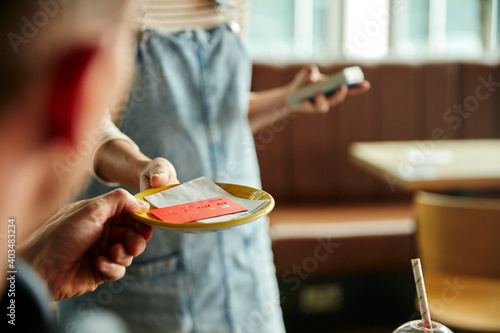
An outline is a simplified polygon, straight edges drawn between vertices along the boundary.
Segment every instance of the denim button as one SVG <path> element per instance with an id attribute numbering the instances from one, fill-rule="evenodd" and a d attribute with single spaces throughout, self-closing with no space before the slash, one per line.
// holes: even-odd
<path id="1" fill-rule="evenodd" d="M 233 33 L 238 34 L 240 33 L 241 29 L 240 25 L 235 21 L 229 21 L 228 24 L 229 28 Z"/>
<path id="2" fill-rule="evenodd" d="M 140 38 L 140 40 L 144 43 L 148 42 L 150 38 L 150 32 L 146 31 L 141 31 Z"/>

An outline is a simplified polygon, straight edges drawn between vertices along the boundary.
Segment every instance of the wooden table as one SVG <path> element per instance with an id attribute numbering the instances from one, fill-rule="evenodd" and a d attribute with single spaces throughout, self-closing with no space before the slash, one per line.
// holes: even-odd
<path id="1" fill-rule="evenodd" d="M 386 181 L 391 188 L 398 187 L 409 191 L 422 190 L 432 191 L 481 190 L 500 189 L 500 139 L 489 139 L 485 140 L 447 140 L 364 142 L 353 143 L 350 147 L 350 154 L 355 164 Z"/>

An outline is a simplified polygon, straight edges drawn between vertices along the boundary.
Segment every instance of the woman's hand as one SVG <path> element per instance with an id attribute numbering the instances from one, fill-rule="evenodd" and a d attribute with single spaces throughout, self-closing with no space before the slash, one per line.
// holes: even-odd
<path id="1" fill-rule="evenodd" d="M 299 105 L 288 106 L 289 112 L 294 113 L 310 114 L 321 113 L 326 113 L 336 106 L 343 102 L 348 96 L 354 96 L 365 92 L 370 89 L 370 83 L 365 80 L 364 82 L 350 87 L 344 85 L 342 86 L 330 96 L 326 96 L 321 92 L 316 93 L 313 103 L 306 99 L 301 101 Z M 315 65 L 308 65 L 298 72 L 292 81 L 288 85 L 288 92 L 290 94 L 309 84 L 319 82 L 325 80 L 327 76 L 320 73 L 318 67 Z"/>
<path id="2" fill-rule="evenodd" d="M 170 162 L 164 158 L 158 157 L 150 161 L 145 167 L 142 171 L 140 177 L 140 192 L 150 188 L 155 188 L 160 187 L 171 184 L 175 184 L 179 183 L 174 166 Z"/>

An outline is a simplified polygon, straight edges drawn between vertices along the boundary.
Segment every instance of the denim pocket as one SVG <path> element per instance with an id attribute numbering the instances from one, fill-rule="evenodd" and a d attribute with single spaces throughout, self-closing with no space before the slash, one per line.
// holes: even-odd
<path id="1" fill-rule="evenodd" d="M 167 275 L 173 274 L 184 271 L 184 262 L 182 257 L 181 252 L 174 252 L 166 256 L 155 259 L 152 259 L 144 262 L 136 263 L 127 268 L 127 276 L 140 279 L 145 279 L 159 277 Z"/>

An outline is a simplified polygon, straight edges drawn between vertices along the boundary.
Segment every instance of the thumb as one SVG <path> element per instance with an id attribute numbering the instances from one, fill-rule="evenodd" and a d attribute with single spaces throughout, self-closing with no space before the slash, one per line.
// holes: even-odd
<path id="1" fill-rule="evenodd" d="M 303 66 L 301 70 L 296 74 L 294 78 L 291 82 L 290 85 L 292 88 L 292 90 L 296 90 L 305 85 L 318 81 L 320 77 L 319 68 L 315 65 L 305 65 L 307 66 Z"/>
<path id="2" fill-rule="evenodd" d="M 122 213 L 132 213 L 130 212 L 144 213 L 149 210 L 149 204 L 145 201 L 137 199 L 128 192 L 122 189 L 117 189 L 115 190 L 96 198 L 98 202 L 97 207 L 102 209 L 100 213 L 104 215 L 102 220 L 106 220 Z"/>
<path id="3" fill-rule="evenodd" d="M 160 187 L 177 182 L 178 182 L 176 177 L 175 176 L 173 181 L 171 178 L 171 175 L 167 173 L 163 172 L 158 172 L 154 174 L 153 174 L 150 179 L 150 185 L 152 188 L 156 188 Z"/>
<path id="4" fill-rule="evenodd" d="M 153 188 L 164 186 L 170 184 L 174 184 L 179 182 L 177 176 L 175 168 L 167 159 L 163 158 L 156 158 L 151 161 L 152 167 L 148 171 L 149 181 L 149 185 Z"/>
<path id="5" fill-rule="evenodd" d="M 306 70 L 305 81 L 307 83 L 313 83 L 319 81 L 321 76 L 318 67 L 315 65 L 308 65 L 310 66 L 306 66 Z"/>

